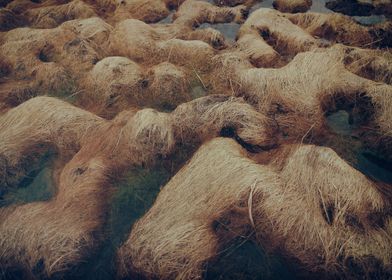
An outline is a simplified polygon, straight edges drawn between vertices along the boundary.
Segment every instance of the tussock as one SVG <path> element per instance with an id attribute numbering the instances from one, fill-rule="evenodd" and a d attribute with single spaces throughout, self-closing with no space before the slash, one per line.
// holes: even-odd
<path id="1" fill-rule="evenodd" d="M 191 100 L 188 91 L 187 93 L 190 75 L 186 69 L 167 62 L 163 62 L 151 68 L 148 73 L 149 79 L 149 90 L 152 102 L 154 107 L 166 108 L 171 109 L 185 102 Z M 147 104 L 149 103 L 147 100 L 143 103 Z"/>
<path id="2" fill-rule="evenodd" d="M 107 57 L 97 63 L 89 74 L 84 84 L 84 92 L 80 97 L 80 105 L 85 108 L 107 118 L 111 118 L 123 110 L 133 106 L 151 106 L 160 109 L 173 109 L 178 105 L 190 99 L 187 91 L 187 77 L 183 69 L 167 62 L 162 63 L 146 69 L 129 59 L 124 57 Z"/>
<path id="3" fill-rule="evenodd" d="M 362 105 L 365 105 L 364 110 L 374 110 L 374 116 L 363 119 L 364 126 L 370 125 L 382 135 L 390 135 L 390 129 L 386 119 L 390 120 L 392 116 L 388 107 L 391 88 L 388 84 L 383 85 L 358 76 L 347 70 L 344 62 L 346 57 L 351 57 L 350 50 L 343 46 L 338 45 L 328 49 L 317 49 L 313 51 L 299 54 L 285 67 L 278 69 L 257 69 L 246 63 L 240 64 L 241 56 L 232 54 L 224 55 L 217 60 L 218 64 L 217 69 L 221 69 L 217 76 L 230 83 L 227 87 L 233 89 L 235 95 L 244 96 L 247 101 L 255 105 L 259 111 L 275 120 L 280 131 L 286 138 L 299 140 L 303 138 L 310 137 L 322 134 L 324 123 L 324 115 L 329 107 L 335 107 L 340 97 L 346 100 L 346 104 L 351 104 L 360 108 L 361 104 L 355 105 L 357 96 L 361 95 L 365 99 L 370 99 Z M 371 116 L 372 112 L 368 112 L 367 116 Z M 318 61 L 323 61 L 322 65 Z M 297 69 L 307 69 L 299 71 Z"/>
<path id="4" fill-rule="evenodd" d="M 144 22 L 149 23 L 157 22 L 162 19 L 169 15 L 169 10 L 163 0 L 147 0 L 149 1 L 141 0 L 125 0 L 123 1 L 117 1 L 117 6 L 113 18 L 115 21 L 119 21 L 124 20 L 128 18 L 132 18 L 140 20 Z"/>
<path id="5" fill-rule="evenodd" d="M 175 14 L 173 18 L 175 24 L 180 24 L 188 26 L 196 26 L 205 22 L 210 23 L 229 22 L 233 21 L 235 22 L 242 23 L 247 9 L 245 5 L 239 5 L 235 7 L 218 7 L 205 1 L 189 0 L 184 1 Z"/>
<path id="6" fill-rule="evenodd" d="M 268 118 L 261 114 L 256 112 L 253 107 L 244 102 L 242 98 L 235 98 L 222 95 L 212 95 L 205 97 L 199 98 L 187 103 L 182 104 L 175 109 L 171 114 L 176 138 L 182 139 L 182 142 L 187 143 L 197 140 L 202 142 L 212 138 L 218 136 L 223 128 L 233 131 L 231 136 L 237 135 L 246 144 L 267 148 L 276 144 L 274 136 L 275 130 L 274 123 Z"/>
<path id="7" fill-rule="evenodd" d="M 75 0 L 66 4 L 55 6 L 51 6 L 39 8 L 31 9 L 26 12 L 25 15 L 31 24 L 33 26 L 37 28 L 53 28 L 57 26 L 66 21 L 76 19 L 80 19 L 92 17 L 97 16 L 93 8 L 82 1 Z"/>
<path id="8" fill-rule="evenodd" d="M 171 39 L 173 36 L 161 29 L 156 29 L 138 20 L 129 19 L 119 23 L 115 28 L 110 38 L 112 53 L 130 58 L 136 62 L 154 63 L 154 64 L 165 61 L 174 62 L 178 65 L 191 65 L 196 68 L 205 67 L 206 63 L 214 54 L 213 48 L 206 43 L 199 41 L 187 41 L 179 39 Z"/>
<path id="9" fill-rule="evenodd" d="M 118 253 L 120 276 L 141 274 L 149 278 L 154 277 L 165 279 L 197 279 L 201 278 L 206 262 L 215 259 L 228 242 L 238 236 L 248 236 L 271 250 L 278 248 L 285 251 L 288 256 L 296 259 L 304 266 L 314 271 L 334 275 L 344 275 L 350 273 L 350 267 L 345 266 L 345 260 L 351 259 L 360 267 L 366 268 L 367 261 L 375 260 L 379 266 L 373 267 L 373 273 L 385 273 L 390 264 L 392 242 L 389 237 L 391 218 L 385 218 L 381 224 L 375 223 L 371 217 L 388 210 L 390 206 L 378 190 L 376 185 L 342 160 L 331 149 L 312 146 L 285 146 L 266 157 L 273 160 L 265 163 L 265 155 L 261 154 L 263 158 L 256 159 L 260 164 L 248 158 L 245 151 L 232 140 L 215 139 L 201 147 L 188 164 L 179 171 L 162 190 L 153 206 L 146 215 L 135 224 L 129 238 L 120 249 Z"/>
<path id="10" fill-rule="evenodd" d="M 364 47 L 386 47 L 390 46 L 390 42 L 391 24 L 388 22 L 372 26 L 364 26 L 357 23 L 352 19 L 350 17 L 339 14 L 303 13 L 305 14 L 285 15 L 288 18 L 294 23 L 302 28 L 314 36 L 321 37 L 335 42 L 353 46 Z"/>
<path id="11" fill-rule="evenodd" d="M 223 260 L 238 241 L 255 244 L 258 249 L 281 255 L 296 269 L 306 271 L 311 278 L 391 278 L 392 241 L 391 196 L 390 185 L 370 180 L 348 164 L 329 148 L 302 144 L 311 143 L 332 147 L 352 162 L 370 152 L 383 157 L 369 156 L 369 163 L 390 160 L 392 143 L 391 54 L 391 21 L 365 27 L 340 14 L 301 13 L 310 8 L 311 0 L 275 1 L 274 6 L 280 11 L 262 8 L 249 14 L 255 8 L 253 0 L 216 0 L 214 5 L 210 1 L 176 0 L 86 0 L 0 1 L 0 32 L 0 212 L 0 270 L 6 274 L 21 271 L 22 278 L 72 278 L 84 273 L 93 278 L 108 266 L 113 274 L 115 268 L 107 263 L 130 225 L 150 204 L 163 180 L 178 172 L 163 189 L 151 210 L 135 224 L 117 255 L 119 277 L 169 279 L 201 279 L 207 271 L 218 274 Z M 40 201 L 12 201 L 24 185 L 24 191 L 36 193 L 29 181 L 37 183 L 35 175 L 50 154 L 50 171 L 55 191 Z M 124 216 L 128 199 L 121 194 L 134 191 L 136 211 Z M 235 43 L 226 43 L 223 30 L 228 26 L 230 37 L 241 23 Z M 126 180 L 128 189 L 117 192 L 121 205 L 110 198 L 115 185 L 123 186 Z M 330 121 L 337 121 L 349 127 L 340 135 Z M 374 6 L 388 8 L 383 1 L 374 1 Z M 149 177 L 141 183 L 132 180 L 140 176 Z M 112 217 L 112 206 L 122 208 Z M 120 234 L 111 224 L 121 224 Z M 390 174 L 378 178 L 387 181 Z M 153 178 L 142 174 L 155 174 Z"/>
<path id="12" fill-rule="evenodd" d="M 29 83 L 28 87 L 34 93 L 30 96 L 39 95 L 48 95 L 62 97 L 67 97 L 75 92 L 79 81 L 83 80 L 87 70 L 91 69 L 105 52 L 105 45 L 112 27 L 99 18 L 90 18 L 83 20 L 77 20 L 69 21 L 58 27 L 53 29 L 43 29 L 21 28 L 12 30 L 4 34 L 3 39 L 3 43 L 0 47 L 0 51 L 7 60 L 7 83 L 24 84 Z M 9 102 L 4 102 L 1 107 L 6 107 L 18 105 L 19 103 L 13 105 Z M 13 95 L 10 90 L 9 94 L 6 93 L 1 98 L 3 101 L 9 95 Z M 8 86 L 4 84 L 0 86 L 5 90 Z M 16 98 L 11 97 L 11 100 Z"/>
<path id="13" fill-rule="evenodd" d="M 274 8 L 284 13 L 300 13 L 308 11 L 312 5 L 312 0 L 275 0 L 273 3 Z"/>
<path id="14" fill-rule="evenodd" d="M 53 98 L 45 97 L 37 97 L 23 103 L 19 106 L 10 110 L 0 117 L 0 127 L 2 143 L 0 150 L 1 157 L 7 163 L 8 167 L 2 171 L 0 178 L 2 178 L 1 186 L 12 186 L 18 181 L 27 173 L 28 169 L 33 167 L 29 165 L 30 153 L 34 155 L 35 149 L 42 150 L 49 149 L 52 145 L 61 153 L 65 155 L 77 151 L 86 135 L 90 133 L 103 121 L 101 119 L 92 114 L 77 108 L 65 102 Z"/>
<path id="15" fill-rule="evenodd" d="M 369 16 L 373 14 L 383 14 L 388 15 L 392 14 L 392 6 L 389 1 L 381 0 L 374 0 L 370 2 L 364 2 L 355 0 L 349 1 L 334 0 L 326 2 L 326 7 L 331 10 L 348 15 L 353 16 Z"/>
<path id="16" fill-rule="evenodd" d="M 201 98 L 192 102 L 188 106 L 182 105 L 170 114 L 150 109 L 124 111 L 109 123 L 99 117 L 54 98 L 46 97 L 38 97 L 27 101 L 3 115 L 0 120 L 3 143 L 0 153 L 2 177 L 8 187 L 12 187 L 29 172 L 22 163 L 26 160 L 30 164 L 53 145 L 63 161 L 72 158 L 63 166 L 60 161 L 56 171 L 57 194 L 55 198 L 47 202 L 35 202 L 22 205 L 0 208 L 0 249 L 0 264 L 1 268 L 18 267 L 26 271 L 33 271 L 37 265 L 41 266 L 43 275 L 50 276 L 64 273 L 94 252 L 102 239 L 101 231 L 104 221 L 110 187 L 114 181 L 119 178 L 127 166 L 152 166 L 157 159 L 162 159 L 173 153 L 177 144 L 183 144 L 214 137 L 227 125 L 233 128 L 233 138 L 237 132 L 239 138 L 252 144 L 263 145 L 270 142 L 271 138 L 264 138 L 266 120 L 251 107 L 239 99 L 218 96 Z M 12 178 L 9 174 L 17 175 Z"/>
<path id="17" fill-rule="evenodd" d="M 86 83 L 85 81 L 86 92 L 82 97 L 81 104 L 85 107 L 100 114 L 103 113 L 113 115 L 108 112 L 112 112 L 116 113 L 125 109 L 133 103 L 135 104 L 139 99 L 143 98 L 144 91 L 143 86 L 144 77 L 142 68 L 139 65 L 125 57 L 107 57 L 97 63 L 89 74 Z"/>
<path id="18" fill-rule="evenodd" d="M 253 12 L 241 27 L 238 36 L 238 42 L 241 49 L 251 60 L 256 66 L 271 66 L 278 58 L 278 54 L 283 56 L 288 55 L 293 56 L 297 53 L 310 50 L 322 44 L 301 28 L 293 24 L 279 12 L 271 9 L 262 8 Z"/>

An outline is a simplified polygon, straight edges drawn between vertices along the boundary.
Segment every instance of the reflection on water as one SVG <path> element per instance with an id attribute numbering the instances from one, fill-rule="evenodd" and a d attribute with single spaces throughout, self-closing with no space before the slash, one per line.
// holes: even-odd
<path id="1" fill-rule="evenodd" d="M 376 180 L 388 183 L 392 183 L 392 163 L 388 161 L 374 151 L 372 151 L 365 147 L 359 138 L 355 136 L 355 131 L 358 127 L 350 119 L 349 113 L 343 110 L 340 110 L 327 117 L 327 124 L 336 135 L 335 140 L 331 147 L 338 151 L 340 150 L 344 153 L 352 153 L 352 156 L 345 156 L 346 160 L 349 160 L 353 166 L 364 174 Z M 338 145 L 341 144 L 341 146 L 332 147 L 334 145 Z"/>

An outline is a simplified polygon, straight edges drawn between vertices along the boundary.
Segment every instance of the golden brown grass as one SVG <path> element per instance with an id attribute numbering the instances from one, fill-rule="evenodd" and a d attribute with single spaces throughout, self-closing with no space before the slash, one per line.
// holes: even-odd
<path id="1" fill-rule="evenodd" d="M 1 158 L 1 177 L 9 187 L 13 187 L 30 171 L 22 163 L 27 160 L 31 163 L 52 146 L 60 154 L 54 177 L 57 188 L 56 196 L 49 201 L 28 203 L 23 205 L 13 205 L 0 209 L 0 267 L 4 269 L 11 267 L 19 267 L 26 271 L 33 271 L 36 265 L 42 265 L 44 275 L 51 276 L 64 273 L 93 253 L 102 240 L 102 226 L 105 221 L 105 213 L 112 184 L 121 177 L 123 170 L 130 166 L 149 166 L 175 152 L 176 144 L 195 143 L 217 136 L 224 127 L 230 126 L 242 140 L 255 145 L 265 145 L 270 144 L 272 137 L 265 137 L 268 130 L 267 120 L 249 105 L 239 99 L 220 96 L 202 98 L 182 105 L 171 113 L 163 113 L 150 109 L 124 111 L 109 123 L 95 115 L 54 98 L 46 97 L 36 97 L 5 113 L 0 119 L 2 144 L 0 152 Z M 12 173 L 18 175 L 13 178 L 7 176 Z"/>
<path id="2" fill-rule="evenodd" d="M 324 38 L 331 41 L 348 45 L 368 48 L 382 46 L 387 47 L 390 45 L 389 38 L 391 30 L 391 26 L 390 22 L 387 22 L 371 26 L 364 26 L 359 24 L 349 17 L 336 13 L 325 14 L 319 13 L 302 13 L 304 14 L 284 15 L 297 25 L 301 27 L 312 35 Z"/>
<path id="3" fill-rule="evenodd" d="M 17 188 L 49 150 L 57 153 L 52 174 L 57 192 L 51 200 L 0 207 L 0 270 L 20 268 L 30 277 L 51 277 L 67 278 L 74 267 L 81 265 L 99 249 L 107 235 L 103 232 L 112 189 L 128 168 L 155 166 L 158 161 L 173 172 L 197 147 L 202 146 L 194 156 L 163 189 L 152 209 L 137 222 L 118 254 L 119 275 L 186 279 L 201 278 L 207 266 L 214 263 L 234 239 L 239 237 L 286 256 L 294 266 L 329 277 L 390 277 L 391 265 L 391 185 L 373 182 L 349 165 L 330 149 L 301 143 L 330 144 L 333 134 L 327 126 L 326 116 L 338 110 L 347 110 L 356 122 L 358 141 L 391 157 L 392 138 L 391 57 L 389 50 L 374 47 L 390 47 L 391 22 L 365 27 L 342 15 L 309 13 L 287 14 L 271 9 L 258 9 L 244 22 L 252 1 L 218 1 L 219 7 L 205 1 L 162 0 L 84 1 L 49 0 L 38 3 L 24 0 L 15 0 L 0 11 L 0 43 L 0 196 L 11 188 Z M 213 28 L 197 28 L 204 23 L 230 23 L 242 24 L 235 43 L 228 45 L 222 33 Z M 283 11 L 298 12 L 309 8 L 310 1 L 277 1 L 274 6 Z M 34 97 L 41 95 L 56 96 L 77 104 L 81 109 L 52 97 Z M 203 88 L 203 94 L 192 93 L 195 81 Z M 174 23 L 157 23 L 171 13 Z M 230 137 L 235 140 L 213 139 L 220 136 Z M 204 94 L 210 95 L 190 100 Z"/>
<path id="4" fill-rule="evenodd" d="M 279 53 L 286 54 L 295 55 L 296 53 L 310 50 L 320 45 L 318 41 L 308 33 L 301 28 L 293 24 L 279 12 L 272 9 L 262 8 L 253 12 L 241 27 L 238 36 L 240 40 L 242 36 L 252 35 L 254 42 L 263 41 L 271 46 L 269 51 L 267 45 L 262 48 L 256 48 L 252 53 L 259 52 L 261 57 L 264 52 L 268 60 L 268 56 L 275 51 Z"/>
<path id="5" fill-rule="evenodd" d="M 216 59 L 218 72 L 216 76 L 226 83 L 226 87 L 235 95 L 244 97 L 250 103 L 255 105 L 259 112 L 267 115 L 275 121 L 282 135 L 288 139 L 299 141 L 322 134 L 324 130 L 325 120 L 324 114 L 342 98 L 346 100 L 346 104 L 350 104 L 361 111 L 361 105 L 367 112 L 364 119 L 364 125 L 378 131 L 379 134 L 389 137 L 391 130 L 390 125 L 392 117 L 390 106 L 391 85 L 381 84 L 358 76 L 346 69 L 346 64 L 349 59 L 353 60 L 350 49 L 340 45 L 327 49 L 316 49 L 312 51 L 298 54 L 290 63 L 279 69 L 254 68 L 248 62 L 243 62 L 242 54 L 229 53 L 222 55 Z M 388 65 L 378 64 L 378 71 L 382 68 L 387 71 Z M 368 100 L 363 104 L 359 103 L 358 96 Z M 362 56 L 358 55 L 354 61 L 360 61 Z M 366 59 L 368 53 L 364 52 Z"/>
<path id="6" fill-rule="evenodd" d="M 273 7 L 281 12 L 286 13 L 299 13 L 308 11 L 312 5 L 312 0 L 275 0 L 273 3 Z"/>
<path id="7" fill-rule="evenodd" d="M 376 259 L 381 266 L 372 269 L 387 269 L 390 265 L 392 243 L 390 239 L 391 219 L 382 213 L 390 208 L 390 204 L 380 192 L 375 184 L 343 161 L 330 149 L 307 145 L 285 146 L 268 154 L 262 153 L 253 160 L 248 157 L 246 151 L 232 140 L 215 139 L 201 147 L 186 166 L 181 169 L 162 190 L 153 206 L 146 215 L 134 225 L 130 236 L 118 252 L 119 271 L 122 276 L 132 273 L 139 273 L 149 278 L 172 279 L 200 279 L 206 262 L 216 258 L 227 242 L 238 236 L 247 236 L 272 250 L 278 248 L 307 268 L 313 271 L 343 274 L 350 273 L 350 267 L 344 266 L 347 259 L 365 267 L 369 258 Z M 373 219 L 377 216 L 383 220 Z"/>
<path id="8" fill-rule="evenodd" d="M 25 14 L 26 17 L 29 21 L 32 26 L 38 28 L 53 28 L 57 26 L 66 21 L 75 19 L 79 19 L 88 18 L 96 16 L 96 14 L 93 8 L 82 1 L 75 0 L 68 3 L 61 5 L 50 6 L 31 9 L 27 10 Z"/>

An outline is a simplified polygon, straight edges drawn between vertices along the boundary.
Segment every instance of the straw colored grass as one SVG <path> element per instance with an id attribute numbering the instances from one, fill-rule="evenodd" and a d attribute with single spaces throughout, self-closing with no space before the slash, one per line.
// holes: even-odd
<path id="1" fill-rule="evenodd" d="M 3 143 L 0 153 L 2 186 L 16 187 L 18 182 L 27 174 L 39 157 L 52 147 L 59 155 L 58 165 L 55 166 L 54 178 L 57 188 L 56 196 L 49 201 L 28 203 L 23 205 L 13 205 L 0 209 L 0 265 L 1 269 L 18 268 L 33 274 L 38 270 L 45 276 L 63 275 L 93 253 L 100 245 L 103 237 L 102 232 L 111 186 L 129 166 L 151 166 L 157 161 L 174 153 L 178 145 L 194 142 L 198 145 L 201 141 L 217 136 L 224 127 L 230 126 L 241 141 L 245 141 L 255 145 L 270 145 L 271 137 L 266 138 L 267 120 L 249 105 L 239 99 L 222 96 L 211 96 L 183 104 L 170 114 L 150 109 L 124 111 L 109 123 L 95 115 L 54 98 L 46 97 L 37 97 L 27 101 L 3 115 L 0 120 Z"/>
<path id="2" fill-rule="evenodd" d="M 97 16 L 93 8 L 82 1 L 75 0 L 66 4 L 55 6 L 51 6 L 39 8 L 31 9 L 26 11 L 25 15 L 31 24 L 33 26 L 37 28 L 53 28 L 57 26 L 66 21 L 77 19 L 82 19 Z"/>
<path id="3" fill-rule="evenodd" d="M 1 95 L 2 108 L 12 107 L 21 103 L 13 101 L 19 99 L 22 101 L 27 100 L 29 96 L 44 95 L 58 96 L 63 98 L 69 96 L 75 92 L 79 81 L 82 81 L 87 71 L 91 69 L 94 65 L 105 54 L 105 45 L 112 27 L 106 23 L 101 19 L 95 17 L 83 20 L 77 20 L 69 21 L 56 28 L 46 29 L 18 28 L 5 33 L 2 39 L 3 43 L 0 46 L 0 51 L 7 60 L 3 62 L 6 66 L 7 78 L 6 83 L 1 85 L 1 91 L 5 93 Z M 14 90 L 6 92 L 6 88 L 14 88 L 13 85 L 28 84 L 29 91 L 33 94 L 27 94 L 25 98 L 18 98 L 19 94 L 13 94 Z"/>
<path id="4" fill-rule="evenodd" d="M 376 185 L 346 163 L 330 149 L 313 146 L 286 146 L 274 151 L 269 155 L 261 154 L 254 160 L 250 159 L 242 148 L 232 140 L 215 139 L 200 148 L 187 165 L 180 170 L 162 190 L 152 208 L 134 225 L 129 238 L 118 251 L 119 275 L 142 275 L 148 278 L 173 279 L 200 279 L 207 263 L 212 261 L 223 251 L 228 242 L 239 236 L 247 236 L 270 250 L 279 249 L 308 269 L 328 275 L 344 275 L 351 272 L 347 261 L 348 259 L 365 269 L 373 258 L 379 266 L 367 267 L 384 274 L 390 266 L 392 244 L 390 238 L 391 218 L 382 214 L 391 207 Z M 381 221 L 373 217 L 383 217 Z"/>
<path id="5" fill-rule="evenodd" d="M 87 109 L 107 118 L 111 118 L 123 110 L 133 106 L 151 106 L 155 108 L 172 110 L 178 105 L 191 99 L 187 91 L 188 78 L 185 69 L 176 66 L 168 62 L 164 62 L 147 69 L 125 57 L 108 57 L 98 62 L 94 67 L 83 84 L 85 92 L 80 97 L 80 103 L 82 107 Z"/>
<path id="6" fill-rule="evenodd" d="M 114 54 L 128 57 L 138 63 L 143 62 L 153 64 L 166 61 L 175 63 L 177 65 L 191 65 L 197 69 L 206 67 L 206 63 L 214 54 L 213 48 L 209 45 L 201 41 L 187 41 L 179 39 L 175 39 L 172 33 L 172 29 L 155 28 L 138 20 L 128 19 L 117 24 L 110 38 L 111 49 Z"/>
<path id="7" fill-rule="evenodd" d="M 118 1 L 117 7 L 113 16 L 114 21 L 120 21 L 128 18 L 132 18 L 140 20 L 144 22 L 149 23 L 157 22 L 162 19 L 169 15 L 169 10 L 163 0 L 147 0 L 149 1 L 141 0 L 125 0 L 123 1 Z"/>
<path id="8" fill-rule="evenodd" d="M 288 18 L 294 23 L 302 28 L 314 36 L 321 37 L 331 41 L 348 45 L 362 47 L 390 47 L 390 36 L 392 28 L 390 22 L 387 22 L 371 26 L 367 26 L 361 25 L 349 17 L 336 13 L 325 14 L 319 13 L 302 13 L 304 14 L 286 15 L 284 16 Z"/>
<path id="9" fill-rule="evenodd" d="M 238 43 L 242 51 L 247 54 L 253 64 L 259 67 L 269 67 L 275 63 L 279 58 L 278 54 L 294 56 L 297 53 L 310 50 L 322 44 L 301 28 L 297 26 L 284 17 L 283 14 L 275 10 L 265 8 L 261 8 L 253 12 L 241 27 L 238 36 Z"/>
<path id="10" fill-rule="evenodd" d="M 174 16 L 174 23 L 179 24 L 190 26 L 196 26 L 205 22 L 210 23 L 229 22 L 234 21 L 242 24 L 245 13 L 246 14 L 247 7 L 243 5 L 239 5 L 235 7 L 218 7 L 210 3 L 204 1 L 190 0 L 185 0 L 182 4 L 177 11 Z"/>
<path id="11" fill-rule="evenodd" d="M 102 120 L 96 116 L 57 99 L 45 97 L 37 97 L 23 103 L 19 106 L 12 109 L 0 117 L 0 125 L 2 144 L 0 150 L 1 158 L 6 164 L 1 171 L 1 186 L 12 186 L 21 179 L 29 170 L 33 168 L 34 156 L 37 156 L 35 149 L 41 152 L 53 147 L 65 156 L 77 151 L 86 135 L 96 128 Z"/>
<path id="12" fill-rule="evenodd" d="M 288 65 L 278 69 L 258 69 L 243 61 L 241 55 L 229 54 L 223 55 L 216 60 L 218 64 L 217 69 L 221 69 L 216 76 L 226 82 L 228 88 L 232 90 L 235 95 L 242 96 L 250 103 L 255 105 L 258 110 L 275 120 L 283 136 L 298 140 L 322 134 L 324 123 L 324 114 L 338 103 L 338 99 L 344 99 L 346 104 L 350 104 L 367 111 L 367 115 L 361 116 L 364 125 L 378 131 L 380 135 L 390 135 L 391 131 L 390 125 L 392 117 L 389 105 L 392 86 L 385 84 L 381 84 L 358 76 L 346 69 L 345 61 L 353 59 L 349 49 L 339 44 L 334 47 L 327 49 L 317 49 L 313 51 L 298 54 Z M 354 60 L 361 60 L 361 55 Z M 360 98 L 364 100 L 361 105 Z M 385 67 L 379 64 L 380 68 Z"/>
<path id="13" fill-rule="evenodd" d="M 274 8 L 284 13 L 300 13 L 308 11 L 312 5 L 312 0 L 275 0 L 273 3 Z"/>

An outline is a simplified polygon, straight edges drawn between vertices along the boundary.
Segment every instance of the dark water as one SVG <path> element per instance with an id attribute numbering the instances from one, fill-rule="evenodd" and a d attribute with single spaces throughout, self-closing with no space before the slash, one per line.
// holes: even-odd
<path id="1" fill-rule="evenodd" d="M 23 204 L 36 201 L 45 201 L 50 199 L 55 195 L 56 189 L 53 179 L 53 155 L 47 154 L 41 160 L 37 167 L 30 171 L 30 173 L 22 179 L 20 183 L 16 187 L 11 189 L 4 194 L 0 198 L 0 207 L 7 206 L 11 204 Z"/>
<path id="2" fill-rule="evenodd" d="M 200 29 L 209 28 L 207 27 L 213 28 L 221 32 L 224 36 L 226 40 L 226 42 L 231 43 L 233 43 L 235 41 L 238 31 L 240 27 L 240 24 L 234 23 L 220 23 L 214 24 L 204 23 L 199 26 Z"/>
<path id="3" fill-rule="evenodd" d="M 208 95 L 208 89 L 206 84 L 202 79 L 202 78 L 199 73 L 193 72 L 194 76 L 192 81 L 190 83 L 188 91 L 192 100 L 195 99 Z"/>
<path id="4" fill-rule="evenodd" d="M 336 147 L 338 150 L 343 148 L 343 153 L 347 152 L 352 154 L 352 156 L 348 156 L 349 160 L 353 166 L 364 174 L 378 181 L 389 183 L 392 183 L 392 163 L 390 162 L 381 155 L 376 152 L 378 151 L 373 151 L 366 147 L 355 134 L 355 130 L 358 129 L 358 125 L 354 123 L 350 124 L 349 119 L 349 113 L 343 110 L 333 113 L 327 117 L 327 123 L 333 132 L 337 134 L 336 142 L 334 144 L 342 143 L 341 147 Z"/>
<path id="5" fill-rule="evenodd" d="M 363 25 L 373 25 L 385 22 L 388 19 L 383 15 L 372 15 L 370 16 L 353 16 L 352 18 L 359 23 Z"/>
<path id="6" fill-rule="evenodd" d="M 152 205 L 161 188 L 166 184 L 171 175 L 163 168 L 159 168 L 152 170 L 138 168 L 130 170 L 118 187 L 112 198 L 109 214 L 108 221 L 105 227 L 105 241 L 96 254 L 92 256 L 82 265 L 76 268 L 67 275 L 67 279 L 105 280 L 116 279 L 115 255 L 118 249 L 121 245 L 128 237 L 132 226 L 136 220 L 143 216 Z"/>
<path id="7" fill-rule="evenodd" d="M 163 24 L 169 24 L 173 22 L 173 20 L 174 12 L 172 11 L 167 17 L 159 21 L 158 23 Z"/>
<path id="8" fill-rule="evenodd" d="M 206 273 L 205 271 L 204 279 L 209 280 L 219 279 L 234 280 L 271 280 L 298 279 L 295 275 L 284 260 L 278 256 L 268 254 L 261 248 L 249 240 L 245 240 L 241 238 L 232 243 L 221 255 L 216 262 L 207 264 Z"/>

